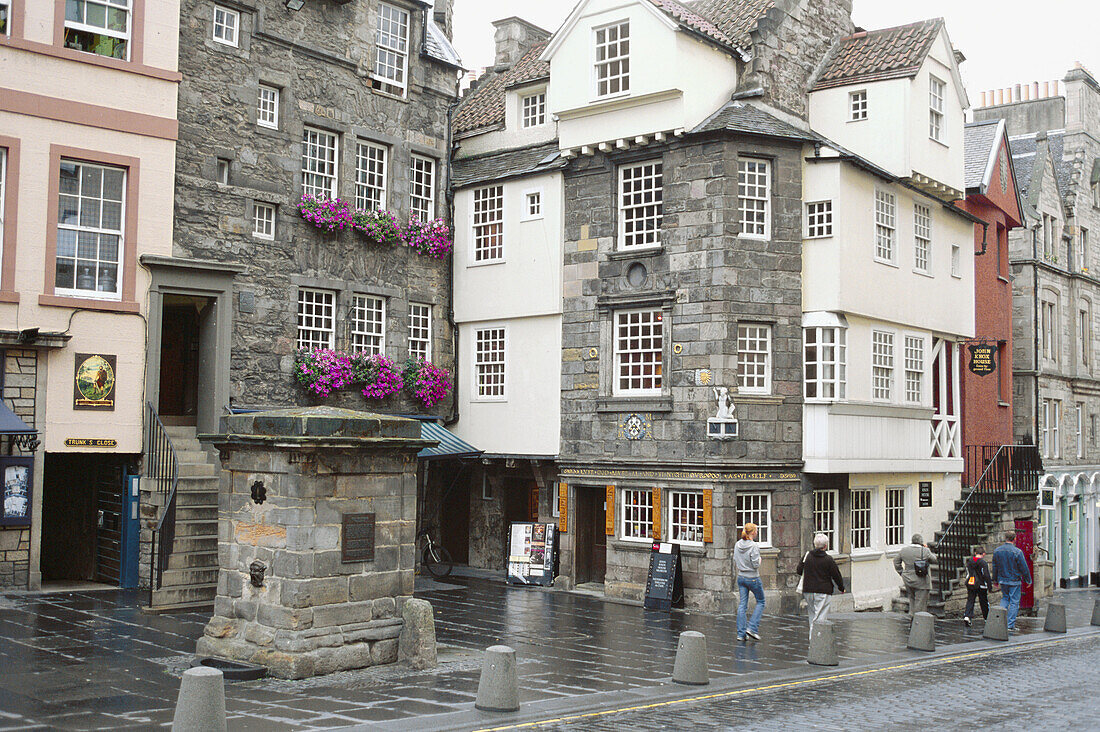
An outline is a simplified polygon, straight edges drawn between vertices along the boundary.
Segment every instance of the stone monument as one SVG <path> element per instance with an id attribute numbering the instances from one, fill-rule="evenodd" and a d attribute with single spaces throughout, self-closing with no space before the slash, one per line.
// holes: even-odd
<path id="1" fill-rule="evenodd" d="M 222 469 L 219 499 L 219 580 L 213 615 L 197 645 L 197 654 L 249 662 L 267 667 L 271 675 L 295 679 L 397 661 L 404 602 L 413 595 L 418 451 L 436 443 L 422 440 L 418 421 L 323 406 L 237 415 L 222 418 L 222 434 L 212 440 L 221 453 Z"/>

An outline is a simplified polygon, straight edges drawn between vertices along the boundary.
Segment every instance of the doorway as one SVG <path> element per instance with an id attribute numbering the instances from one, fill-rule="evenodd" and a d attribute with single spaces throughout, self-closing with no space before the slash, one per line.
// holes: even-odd
<path id="1" fill-rule="evenodd" d="M 159 413 L 166 423 L 190 425 L 196 425 L 198 407 L 198 391 L 200 375 L 200 324 L 203 312 L 208 304 L 205 299 L 180 296 L 167 296 L 163 306 L 161 335 Z"/>
<path id="2" fill-rule="evenodd" d="M 573 487 L 576 519 L 575 550 L 575 584 L 593 583 L 600 584 L 604 582 L 606 567 L 607 543 L 605 529 L 605 489 L 582 486 Z"/>

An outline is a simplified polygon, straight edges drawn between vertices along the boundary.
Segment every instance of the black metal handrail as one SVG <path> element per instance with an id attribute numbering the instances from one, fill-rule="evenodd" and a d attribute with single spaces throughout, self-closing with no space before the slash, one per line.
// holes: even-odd
<path id="1" fill-rule="evenodd" d="M 155 408 L 146 402 L 146 429 L 144 451 L 144 478 L 152 484 L 151 490 L 166 497 L 164 508 L 151 536 L 150 569 L 150 605 L 152 605 L 152 592 L 161 587 L 163 573 L 167 566 L 175 536 L 176 497 L 179 478 L 179 464 L 174 446 Z"/>

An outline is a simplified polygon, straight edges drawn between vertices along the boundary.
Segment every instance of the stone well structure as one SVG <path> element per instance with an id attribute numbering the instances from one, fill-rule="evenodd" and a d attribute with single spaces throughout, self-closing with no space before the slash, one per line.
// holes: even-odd
<path id="1" fill-rule="evenodd" d="M 223 462 L 219 501 L 219 578 L 214 613 L 197 645 L 197 654 L 265 665 L 273 676 L 300 678 L 397 661 L 403 602 L 413 594 L 416 510 L 416 454 L 433 442 L 421 440 L 419 423 L 409 419 L 324 407 L 268 411 L 222 418 L 223 433 L 214 440 Z"/>

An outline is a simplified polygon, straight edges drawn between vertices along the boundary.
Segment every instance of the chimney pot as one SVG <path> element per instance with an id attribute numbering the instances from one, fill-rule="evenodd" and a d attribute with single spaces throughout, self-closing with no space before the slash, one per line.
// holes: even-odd
<path id="1" fill-rule="evenodd" d="M 1039 92 L 1039 82 L 1035 80 L 1032 84 L 1032 93 L 1031 95 L 1033 99 L 1040 99 Z"/>
<path id="2" fill-rule="evenodd" d="M 1042 84 L 1042 98 L 1048 98 L 1050 95 L 1050 85 L 1048 81 L 1044 81 Z"/>
<path id="3" fill-rule="evenodd" d="M 986 101 L 987 97 L 987 93 L 983 90 L 980 94 L 980 102 L 979 107 L 986 107 L 987 105 Z"/>
<path id="4" fill-rule="evenodd" d="M 1014 101 L 1021 101 L 1022 99 L 1021 86 L 1018 82 L 1014 87 Z"/>

